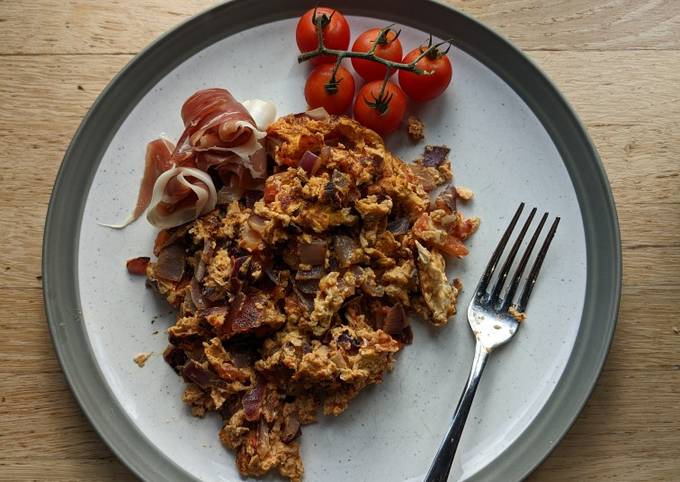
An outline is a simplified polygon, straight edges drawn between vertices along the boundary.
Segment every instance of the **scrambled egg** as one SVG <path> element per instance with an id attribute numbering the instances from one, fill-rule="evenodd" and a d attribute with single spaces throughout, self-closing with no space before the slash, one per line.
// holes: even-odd
<path id="1" fill-rule="evenodd" d="M 445 255 L 463 256 L 468 252 L 462 241 L 478 227 L 477 219 L 465 219 L 455 208 L 455 198 L 470 199 L 470 191 L 451 188 L 439 196 L 430 194 L 451 180 L 450 164 L 442 160 L 406 165 L 388 150 L 379 135 L 344 116 L 318 120 L 302 114 L 282 117 L 270 127 L 264 140 L 271 162 L 263 193 L 257 201 L 241 200 L 222 205 L 188 225 L 161 232 L 154 247 L 159 259 L 147 267 L 147 282 L 179 310 L 176 322 L 168 331 L 170 344 L 163 357 L 188 383 L 182 399 L 197 417 L 215 411 L 225 420 L 219 436 L 223 444 L 236 452 L 236 463 L 243 476 L 259 476 L 273 470 L 295 482 L 303 478 L 303 466 L 299 451 L 300 426 L 314 422 L 317 411 L 339 416 L 357 394 L 367 386 L 379 383 L 395 364 L 395 354 L 412 341 L 409 315 L 417 315 L 440 327 L 455 314 L 460 283 L 447 281 Z"/>

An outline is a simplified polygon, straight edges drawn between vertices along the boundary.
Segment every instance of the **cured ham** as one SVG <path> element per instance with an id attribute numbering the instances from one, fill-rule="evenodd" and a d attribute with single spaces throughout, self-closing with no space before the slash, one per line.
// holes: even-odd
<path id="1" fill-rule="evenodd" d="M 168 139 L 160 138 L 150 142 L 147 146 L 145 158 L 145 167 L 135 207 L 132 212 L 124 222 L 118 225 L 110 224 L 103 224 L 104 226 L 117 229 L 123 228 L 136 220 L 146 209 L 150 203 L 154 185 L 158 177 L 165 171 L 172 167 L 170 160 L 175 147 Z"/>
<path id="2" fill-rule="evenodd" d="M 266 129 L 276 118 L 276 109 L 272 103 L 256 99 L 240 103 L 225 89 L 213 88 L 196 92 L 183 105 L 180 113 L 185 127 L 176 146 L 167 139 L 157 139 L 148 143 L 145 160 L 145 168 L 134 210 L 122 225 L 104 225 L 113 228 L 122 228 L 134 221 L 148 208 L 147 219 L 156 227 L 167 228 L 186 223 L 215 208 L 219 196 L 219 201 L 239 199 L 246 191 L 262 190 L 267 172 L 267 157 L 260 140 L 266 136 Z"/>
<path id="3" fill-rule="evenodd" d="M 265 172 L 259 171 L 248 162 L 251 155 L 261 149 L 260 139 L 264 138 L 266 133 L 257 129 L 255 122 L 246 108 L 233 98 L 231 94 L 224 89 L 213 88 L 199 91 L 190 97 L 184 104 L 181 112 L 185 127 L 184 138 L 195 152 L 226 153 L 236 154 L 237 158 L 230 156 L 232 161 L 241 162 L 252 171 L 253 176 L 258 177 L 264 176 Z"/>
<path id="4" fill-rule="evenodd" d="M 168 228 L 180 225 L 191 221 L 215 208 L 217 200 L 217 193 L 213 181 L 208 173 L 192 167 L 173 167 L 160 175 L 154 184 L 153 193 L 147 218 L 151 224 L 159 228 Z"/>

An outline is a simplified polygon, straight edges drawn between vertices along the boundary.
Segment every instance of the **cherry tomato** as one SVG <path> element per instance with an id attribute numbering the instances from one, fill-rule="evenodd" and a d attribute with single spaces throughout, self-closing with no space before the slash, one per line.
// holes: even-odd
<path id="1" fill-rule="evenodd" d="M 329 114 L 341 114 L 347 111 L 351 104 L 354 96 L 355 89 L 355 85 L 353 77 L 349 71 L 340 65 L 335 78 L 336 82 L 329 87 L 334 66 L 334 64 L 323 64 L 316 67 L 310 74 L 306 82 L 305 89 L 305 97 L 310 108 L 324 107 Z"/>
<path id="2" fill-rule="evenodd" d="M 324 44 L 327 48 L 339 50 L 345 50 L 348 48 L 350 39 L 350 30 L 348 22 L 342 14 L 338 10 L 324 7 L 317 7 L 306 12 L 300 19 L 297 25 L 296 32 L 296 39 L 299 49 L 302 53 L 314 50 L 318 47 L 318 43 L 316 29 L 314 22 L 314 18 L 321 22 L 323 27 L 323 38 Z M 336 57 L 325 55 L 314 57 L 310 61 L 313 65 L 334 62 Z"/>
<path id="3" fill-rule="evenodd" d="M 443 93 L 450 83 L 452 76 L 452 68 L 451 63 L 448 57 L 445 53 L 435 49 L 417 62 L 416 66 L 425 71 L 432 71 L 432 75 L 419 75 L 409 71 L 400 70 L 399 75 L 399 83 L 406 94 L 412 99 L 416 101 L 426 101 L 434 99 Z M 427 46 L 421 46 L 408 53 L 403 59 L 402 63 L 409 63 L 413 61 L 423 52 L 427 50 Z"/>
<path id="4" fill-rule="evenodd" d="M 398 34 L 389 29 L 381 34 L 382 29 L 377 28 L 373 28 L 361 34 L 355 41 L 352 48 L 352 52 L 366 52 L 370 51 L 376 41 L 379 42 L 374 53 L 378 57 L 395 62 L 400 62 L 403 54 L 401 43 L 398 38 Z M 356 58 L 352 58 L 352 64 L 357 73 L 367 81 L 384 79 L 386 72 L 386 66 L 370 60 Z"/>
<path id="5" fill-rule="evenodd" d="M 354 106 L 354 117 L 358 122 L 384 136 L 396 130 L 403 119 L 406 109 L 406 97 L 401 88 L 388 80 L 383 96 L 381 98 L 380 93 L 383 81 L 377 80 L 365 84 L 359 91 Z"/>

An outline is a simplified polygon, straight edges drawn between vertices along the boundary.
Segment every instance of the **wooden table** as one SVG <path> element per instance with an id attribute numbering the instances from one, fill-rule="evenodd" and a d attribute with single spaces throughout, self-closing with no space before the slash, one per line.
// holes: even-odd
<path id="1" fill-rule="evenodd" d="M 624 284 L 618 328 L 607 364 L 589 403 L 567 436 L 529 480 L 680 480 L 680 148 L 680 1 L 641 2 L 636 0 L 587 1 L 463 0 L 450 2 L 505 35 L 540 65 L 562 90 L 589 129 L 607 169 L 617 203 L 623 239 Z M 0 479 L 13 481 L 134 480 L 133 476 L 110 452 L 85 419 L 65 382 L 54 354 L 43 311 L 40 272 L 42 230 L 51 188 L 65 150 L 83 115 L 106 84 L 138 51 L 164 31 L 214 3 L 200 0 L 89 1 L 71 0 L 0 1 L 0 205 L 3 211 L 0 220 L 0 330 Z"/>

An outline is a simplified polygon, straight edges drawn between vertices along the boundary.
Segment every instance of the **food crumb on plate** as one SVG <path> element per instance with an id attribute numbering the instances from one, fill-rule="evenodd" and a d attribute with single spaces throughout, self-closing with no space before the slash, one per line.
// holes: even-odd
<path id="1" fill-rule="evenodd" d="M 457 197 L 464 201 L 467 201 L 471 200 L 474 196 L 474 192 L 470 189 L 466 187 L 460 186 L 456 186 L 456 191 Z"/>
<path id="2" fill-rule="evenodd" d="M 418 118 L 414 116 L 408 116 L 407 132 L 411 140 L 415 142 L 419 142 L 420 140 L 424 139 L 424 123 Z"/>
<path id="3" fill-rule="evenodd" d="M 525 320 L 527 315 L 523 312 L 518 311 L 514 306 L 511 306 L 508 310 L 510 314 L 516 321 L 521 322 Z"/>
<path id="4" fill-rule="evenodd" d="M 140 368 L 144 366 L 147 360 L 148 360 L 152 353 L 150 352 L 144 352 L 137 354 L 133 359 L 133 360 Z"/>

